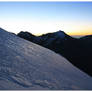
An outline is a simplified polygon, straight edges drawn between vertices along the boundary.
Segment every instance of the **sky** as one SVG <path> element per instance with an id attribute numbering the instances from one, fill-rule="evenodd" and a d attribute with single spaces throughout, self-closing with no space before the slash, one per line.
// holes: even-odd
<path id="1" fill-rule="evenodd" d="M 64 31 L 65 32 L 70 35 L 88 35 L 92 34 L 92 2 L 63 2 L 65 1 L 57 2 L 31 2 L 33 1 L 25 2 L 1 2 L 0 0 L 0 27 L 4 29 L 5 29 L 10 32 L 17 33 L 21 31 L 27 31 L 32 33 L 33 34 L 37 35 L 44 34 L 50 32 L 54 32 L 60 30 Z"/>

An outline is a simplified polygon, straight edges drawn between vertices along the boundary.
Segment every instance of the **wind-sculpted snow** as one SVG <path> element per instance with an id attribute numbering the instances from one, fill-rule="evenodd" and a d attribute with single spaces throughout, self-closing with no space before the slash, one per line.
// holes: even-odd
<path id="1" fill-rule="evenodd" d="M 62 90 L 67 90 L 71 89 L 86 90 L 92 89 L 92 78 L 87 75 L 76 68 L 71 64 L 64 58 L 57 54 L 47 49 L 40 46 L 27 41 L 21 38 L 20 38 L 13 34 L 5 31 L 2 29 L 0 29 L 0 89 L 3 90 L 20 90 L 18 89 L 25 90 L 30 90 L 28 89 L 34 90 L 38 90 L 36 89 L 43 90 Z"/>

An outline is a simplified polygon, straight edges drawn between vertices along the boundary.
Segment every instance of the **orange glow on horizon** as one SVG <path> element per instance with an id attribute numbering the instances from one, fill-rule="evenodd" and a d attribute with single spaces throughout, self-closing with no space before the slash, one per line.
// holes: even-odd
<path id="1" fill-rule="evenodd" d="M 79 31 L 77 32 L 64 32 L 67 34 L 71 36 L 83 36 L 88 35 L 92 35 L 92 32 L 86 31 L 82 32 L 84 31 Z M 43 34 L 48 34 L 46 33 L 38 33 L 33 35 L 39 36 Z M 52 32 L 47 32 L 50 33 L 54 33 Z"/>
<path id="2" fill-rule="evenodd" d="M 88 31 L 80 32 L 82 31 L 78 32 L 69 32 L 66 34 L 73 36 L 74 35 L 79 36 L 92 35 L 92 32 L 86 32 Z"/>

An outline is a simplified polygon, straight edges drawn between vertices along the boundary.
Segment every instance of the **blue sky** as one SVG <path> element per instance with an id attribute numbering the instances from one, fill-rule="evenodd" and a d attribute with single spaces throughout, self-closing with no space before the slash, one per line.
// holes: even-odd
<path id="1" fill-rule="evenodd" d="M 62 30 L 69 34 L 74 35 L 80 35 L 91 34 L 92 32 L 92 2 L 0 2 L 0 27 L 1 27 L 9 31 L 16 33 L 22 30 L 32 32 L 30 33 L 36 34 L 40 34 Z"/>

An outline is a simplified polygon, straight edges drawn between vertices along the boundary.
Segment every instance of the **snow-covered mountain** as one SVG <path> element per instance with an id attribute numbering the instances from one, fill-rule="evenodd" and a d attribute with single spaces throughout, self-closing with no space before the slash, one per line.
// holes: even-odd
<path id="1" fill-rule="evenodd" d="M 27 32 L 27 35 L 26 32 L 21 32 L 17 35 L 20 37 L 35 43 L 47 48 L 55 52 L 60 54 L 60 55 L 65 57 L 67 59 L 74 65 L 91 76 L 92 76 L 92 61 L 91 63 L 92 59 L 92 35 L 86 36 L 79 38 L 74 38 L 66 34 L 66 33 L 62 31 L 58 31 L 56 32 L 45 34 L 41 36 L 35 36 Z"/>
<path id="2" fill-rule="evenodd" d="M 65 37 L 65 33 L 62 31 L 60 30 L 54 33 L 57 37 L 64 38 Z"/>
<path id="3" fill-rule="evenodd" d="M 77 90 L 92 90 L 92 78 L 86 74 L 75 67 L 64 58 L 61 56 L 55 53 L 54 52 L 42 47 L 31 42 L 30 42 L 18 37 L 17 36 L 2 29 L 0 29 L 0 90 L 17 90 L 21 89 L 22 90 L 30 90 L 28 89 L 35 90 L 39 89 L 44 90 Z"/>
<path id="4" fill-rule="evenodd" d="M 57 39 L 60 44 L 61 42 L 61 40 L 67 40 L 68 38 L 71 39 L 73 38 L 69 36 L 64 32 L 60 30 L 59 31 L 52 33 L 50 33 L 44 34 L 40 36 L 36 36 L 28 32 L 24 32 L 22 31 L 16 35 L 18 35 L 18 36 L 27 40 L 35 43 L 43 46 L 48 48 L 48 46 L 52 44 L 54 41 L 55 43 Z"/>
<path id="5" fill-rule="evenodd" d="M 39 37 L 46 36 L 53 37 L 54 39 L 58 38 L 62 38 L 63 39 L 66 35 L 63 31 L 59 30 L 59 31 L 52 33 L 48 33 L 41 36 Z"/>

